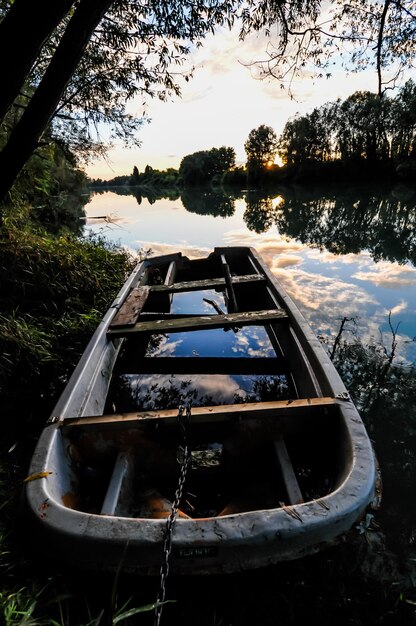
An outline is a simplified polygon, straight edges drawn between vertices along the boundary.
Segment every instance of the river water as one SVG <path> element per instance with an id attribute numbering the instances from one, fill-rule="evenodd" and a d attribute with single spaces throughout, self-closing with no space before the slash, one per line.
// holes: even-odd
<path id="1" fill-rule="evenodd" d="M 397 357 L 410 362 L 416 359 L 416 344 L 411 341 L 416 334 L 416 233 L 416 193 L 399 188 L 387 196 L 373 193 L 370 189 L 358 188 L 355 193 L 348 189 L 343 196 L 337 191 L 320 196 L 321 191 L 292 190 L 288 193 L 264 198 L 254 192 L 245 194 L 245 198 L 233 198 L 217 192 L 205 191 L 186 192 L 186 196 L 172 200 L 165 198 L 155 200 L 133 195 L 121 195 L 110 191 L 94 195 L 86 208 L 88 230 L 103 233 L 109 239 L 135 251 L 150 248 L 156 255 L 179 250 L 193 257 L 204 255 L 216 245 L 247 245 L 255 247 L 295 301 L 318 335 L 334 336 L 343 317 L 355 318 L 346 328 L 360 334 L 367 343 L 382 336 L 387 345 L 391 340 L 390 322 L 398 334 Z M 407 195 L 411 201 L 406 205 Z"/>
<path id="2" fill-rule="evenodd" d="M 157 255 L 177 251 L 192 257 L 204 256 L 215 246 L 247 245 L 255 247 L 295 301 L 314 330 L 331 352 L 342 321 L 346 319 L 334 361 L 361 411 L 380 462 L 384 485 L 382 510 L 369 519 L 366 535 L 368 550 L 359 566 L 354 588 L 375 580 L 397 595 L 398 600 L 411 607 L 416 581 L 416 379 L 414 364 L 416 357 L 416 189 L 401 186 L 385 189 L 367 186 L 345 187 L 299 187 L 285 188 L 268 195 L 251 190 L 232 195 L 219 190 L 194 190 L 163 197 L 156 194 L 146 197 L 137 191 L 125 189 L 95 193 L 85 208 L 86 220 L 85 232 L 99 233 L 134 252 L 148 250 Z M 374 623 L 370 621 L 346 621 L 345 623 Z M 377 604 L 375 596 L 367 601 Z"/>

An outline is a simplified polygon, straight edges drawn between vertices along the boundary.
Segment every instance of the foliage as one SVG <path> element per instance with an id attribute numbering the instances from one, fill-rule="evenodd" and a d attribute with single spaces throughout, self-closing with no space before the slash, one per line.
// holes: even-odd
<path id="1" fill-rule="evenodd" d="M 248 169 L 253 168 L 263 169 L 274 162 L 278 147 L 277 142 L 277 137 L 275 132 L 270 126 L 262 125 L 251 131 L 244 145 L 247 156 L 247 165 Z"/>
<path id="2" fill-rule="evenodd" d="M 315 160 L 324 161 L 329 159 L 331 155 L 331 132 L 334 117 L 333 106 L 329 105 L 323 107 L 314 109 L 311 114 L 307 114 L 303 116 L 298 115 L 293 119 L 287 122 L 279 139 L 279 155 L 287 165 L 298 167 L 306 160 Z"/>
<path id="3" fill-rule="evenodd" d="M 416 119 L 415 114 L 416 86 L 410 79 L 399 91 L 393 99 L 385 95 L 381 98 L 370 92 L 356 92 L 344 100 L 326 104 L 303 116 L 298 116 L 287 122 L 279 140 L 279 155 L 287 166 L 294 169 L 299 174 L 305 166 L 314 162 L 316 166 L 333 161 L 339 161 L 346 167 L 345 174 L 353 174 L 355 165 L 359 164 L 363 175 L 371 171 L 372 166 L 375 172 L 382 172 L 382 164 L 391 164 L 391 176 L 393 172 L 393 164 L 400 165 L 404 160 L 416 158 Z"/>
<path id="4" fill-rule="evenodd" d="M 67 198 L 71 198 L 72 209 L 67 203 L 68 212 L 74 212 L 78 209 L 76 216 L 77 220 L 81 214 L 79 207 L 83 195 L 87 193 L 87 178 L 84 172 L 78 168 L 77 161 L 73 153 L 68 150 L 65 146 L 53 139 L 50 133 L 46 131 L 42 144 L 23 169 L 16 181 L 12 192 L 9 197 L 9 204 L 17 208 L 23 203 L 30 203 L 35 212 L 48 213 L 53 214 L 57 206 L 67 202 Z M 7 115 L 2 126 L 0 126 L 0 149 L 7 143 L 8 129 L 13 127 L 21 117 L 21 109 L 12 109 Z M 68 220 L 69 216 L 62 211 L 60 216 L 63 221 Z M 78 207 L 74 206 L 74 201 L 78 202 Z"/>
<path id="5" fill-rule="evenodd" d="M 260 68 L 260 77 L 273 77 L 291 92 L 295 79 L 306 75 L 310 77 L 330 77 L 334 67 L 341 63 L 343 67 L 355 72 L 374 67 L 377 73 L 379 94 L 395 85 L 406 70 L 413 67 L 415 54 L 416 24 L 413 0 L 398 2 L 390 0 L 375 0 L 369 3 L 365 0 L 352 0 L 347 4 L 341 0 L 333 0 L 325 4 L 315 0 L 311 2 L 302 1 L 274 4 L 270 6 L 266 0 L 249 0 L 247 9 L 243 11 L 243 21 L 242 38 L 252 30 L 265 30 L 270 39 L 265 58 L 256 63 Z"/>
<path id="6" fill-rule="evenodd" d="M 21 407 L 24 412 L 27 399 L 32 394 L 43 396 L 50 403 L 68 377 L 97 323 L 124 281 L 127 274 L 133 263 L 126 251 L 114 249 L 101 238 L 89 238 L 79 239 L 70 234 L 51 236 L 35 228 L 22 227 L 22 220 L 28 219 L 24 213 L 19 217 L 6 219 L 3 227 L 6 234 L 0 242 L 0 304 L 2 312 L 0 320 L 0 395 L 4 396 L 7 390 L 7 404 L 11 417 Z M 7 438 L 13 438 L 13 432 L 21 427 L 18 421 L 12 425 L 6 420 L 9 427 Z M 21 385 L 25 386 L 25 395 L 21 394 Z M 12 381 L 19 381 L 17 388 Z M 44 410 L 51 411 L 52 405 Z"/>
<path id="7" fill-rule="evenodd" d="M 3 178 L 0 182 L 0 197 L 5 196 L 26 161 L 36 148 L 40 138 L 54 117 L 53 130 L 67 146 L 86 156 L 93 150 L 102 152 L 106 146 L 100 138 L 99 125 L 105 121 L 110 125 L 112 138 L 121 139 L 129 145 L 137 141 L 136 132 L 141 123 L 139 116 L 129 113 L 127 105 L 132 98 L 157 97 L 164 99 L 170 94 L 180 92 L 175 73 L 171 68 L 182 66 L 191 44 L 200 45 L 202 39 L 218 25 L 231 22 L 233 18 L 233 2 L 229 0 L 187 0 L 178 4 L 169 0 L 160 3 L 148 2 L 139 4 L 134 0 L 108 0 L 104 2 L 79 0 L 65 18 L 50 26 L 49 37 L 39 28 L 39 41 L 23 49 L 19 57 L 17 70 L 23 72 L 36 45 L 42 48 L 30 73 L 25 76 L 25 95 L 27 100 L 23 114 L 11 132 L 0 156 Z M 3 21 L 0 21 L 0 36 L 6 30 L 10 14 L 25 16 L 24 2 L 17 0 L 9 11 L 2 4 Z M 41 6 L 30 31 L 36 34 L 37 28 L 36 20 L 43 24 L 45 7 Z M 18 97 L 23 84 L 15 86 L 14 100 Z M 19 38 L 19 22 L 12 27 L 16 30 L 15 37 Z M 0 94 L 0 112 L 5 107 Z M 13 32 L 7 32 L 8 39 L 13 40 Z M 189 79 L 189 72 L 185 72 L 185 79 Z"/>
<path id="8" fill-rule="evenodd" d="M 235 166 L 235 162 L 236 156 L 233 148 L 223 146 L 219 148 L 213 148 L 209 150 L 199 151 L 184 157 L 180 163 L 179 172 L 182 182 L 185 187 L 201 185 L 205 184 L 221 177 L 223 173 L 231 169 Z"/>
<path id="9" fill-rule="evenodd" d="M 386 86 L 394 85 L 404 69 L 413 66 L 416 23 L 412 1 L 375 0 L 370 6 L 363 0 L 354 0 L 347 5 L 339 0 L 333 0 L 323 7 L 320 0 L 278 3 L 232 0 L 187 0 L 178 4 L 169 0 L 159 3 L 148 1 L 139 5 L 133 0 L 107 0 L 90 4 L 85 0 L 74 3 L 62 0 L 54 18 L 45 25 L 47 7 L 42 5 L 32 16 L 30 47 L 19 51 L 15 74 L 23 78 L 5 97 L 26 109 L 17 126 L 22 130 L 11 134 L 0 162 L 4 174 L 0 194 L 5 195 L 53 117 L 52 130 L 61 141 L 86 157 L 90 154 L 105 151 L 107 147 L 100 134 L 100 124 L 107 123 L 111 129 L 109 141 L 122 139 L 128 146 L 139 142 L 136 133 L 142 121 L 138 115 L 130 113 L 127 103 L 134 98 L 158 97 L 164 100 L 170 93 L 180 94 L 180 89 L 174 68 L 181 69 L 192 44 L 200 45 L 205 36 L 219 25 L 231 25 L 236 17 L 241 18 L 241 38 L 253 31 L 265 31 L 273 40 L 267 50 L 267 60 L 261 63 L 261 75 L 271 75 L 284 83 L 313 66 L 312 74 L 330 76 L 335 52 L 342 53 L 342 59 L 359 70 L 373 64 L 377 69 L 380 95 Z M 9 14 L 21 15 L 20 27 L 28 11 L 23 0 L 5 1 L 0 4 L 0 30 L 4 22 L 4 48 L 19 40 L 19 22 L 15 21 L 12 29 L 7 29 Z M 18 103 L 19 93 L 24 93 L 25 103 Z M 382 74 L 387 68 L 392 71 L 386 79 Z M 192 72 L 184 70 L 183 76 L 188 80 Z"/>

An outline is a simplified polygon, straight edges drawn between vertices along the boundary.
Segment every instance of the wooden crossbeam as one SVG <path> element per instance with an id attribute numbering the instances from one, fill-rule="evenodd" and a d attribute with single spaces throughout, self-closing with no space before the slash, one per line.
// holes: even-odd
<path id="1" fill-rule="evenodd" d="M 175 333 L 179 332 L 231 327 L 236 326 L 259 325 L 276 322 L 281 322 L 288 319 L 286 312 L 282 309 L 272 309 L 264 311 L 254 311 L 238 313 L 233 313 L 221 315 L 209 315 L 177 319 L 163 319 L 152 321 L 139 322 L 130 327 L 116 328 L 110 328 L 107 334 L 111 337 L 120 337 L 140 333 Z"/>
<path id="2" fill-rule="evenodd" d="M 275 418 L 297 414 L 297 415 L 310 413 L 314 414 L 318 409 L 335 407 L 338 403 L 337 399 L 330 397 L 248 403 L 205 407 L 192 407 L 192 422 L 203 423 L 223 422 L 232 419 Z M 178 409 L 167 409 L 156 411 L 147 411 L 98 416 L 92 416 L 77 418 L 67 418 L 59 423 L 65 433 L 74 428 L 81 427 L 85 429 L 96 429 L 101 430 L 108 429 L 129 428 L 159 421 L 177 423 Z"/>
<path id="3" fill-rule="evenodd" d="M 224 290 L 226 287 L 226 282 L 225 278 L 212 278 L 214 279 L 194 280 L 196 281 L 179 282 L 169 285 L 151 285 L 151 291 L 157 293 L 162 292 L 177 293 L 181 292 L 205 290 L 218 289 Z M 232 278 L 234 285 L 266 282 L 266 278 L 262 275 L 258 274 L 250 274 L 252 275 L 236 276 Z"/>
<path id="4" fill-rule="evenodd" d="M 286 364 L 284 358 L 258 357 L 254 358 L 224 357 L 152 357 L 138 358 L 134 352 L 128 352 L 121 357 L 118 362 L 118 370 L 126 374 L 140 374 L 144 373 L 161 374 L 189 374 L 198 375 L 202 374 L 245 375 L 283 374 L 286 370 Z"/>
<path id="5" fill-rule="evenodd" d="M 230 313 L 233 313 L 238 311 L 237 303 L 235 294 L 233 284 L 231 273 L 228 264 L 224 255 L 221 255 L 222 268 L 225 280 L 226 286 L 226 298 L 227 308 Z"/>

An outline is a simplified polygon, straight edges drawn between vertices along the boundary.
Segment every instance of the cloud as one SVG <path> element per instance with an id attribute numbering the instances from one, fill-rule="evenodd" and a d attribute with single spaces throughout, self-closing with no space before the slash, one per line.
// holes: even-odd
<path id="1" fill-rule="evenodd" d="M 289 255 L 282 255 L 273 260 L 272 270 L 278 268 L 282 268 L 292 266 L 300 265 L 304 260 L 299 256 Z"/>
<path id="2" fill-rule="evenodd" d="M 350 317 L 365 313 L 369 304 L 377 304 L 376 300 L 363 289 L 358 288 L 357 285 L 342 280 L 309 273 L 300 269 L 294 269 L 289 272 L 273 266 L 272 271 L 279 280 L 285 287 L 291 297 L 305 310 L 309 310 L 309 315 L 314 311 L 319 312 L 319 316 L 324 319 L 328 317 L 335 319 L 341 319 L 345 316 Z"/>
<path id="3" fill-rule="evenodd" d="M 182 385 L 187 382 L 190 382 L 188 389 L 196 389 L 198 393 L 199 398 L 206 395 L 214 397 L 215 403 L 232 403 L 234 399 L 234 394 L 241 390 L 240 385 L 230 376 L 209 374 L 211 375 L 176 375 L 172 376 L 166 375 L 143 375 L 136 379 L 129 377 L 129 382 L 131 387 L 137 395 L 142 397 L 148 393 L 154 401 L 157 397 L 158 388 L 168 389 L 183 389 Z"/>
<path id="4" fill-rule="evenodd" d="M 391 316 L 392 315 L 396 315 L 400 313 L 408 308 L 408 303 L 406 302 L 407 301 L 401 300 L 398 304 L 390 309 Z"/>
<path id="5" fill-rule="evenodd" d="M 182 102 L 184 104 L 189 104 L 205 99 L 208 95 L 213 90 L 212 86 L 209 86 L 202 90 L 194 91 L 189 93 L 185 96 L 183 97 Z"/>
<path id="6" fill-rule="evenodd" d="M 365 271 L 357 271 L 352 277 L 362 281 L 368 281 L 380 287 L 394 289 L 416 285 L 416 268 L 412 267 L 409 265 L 400 265 L 392 263 L 382 262 Z"/>
<path id="7" fill-rule="evenodd" d="M 156 256 L 176 253 L 180 250 L 184 256 L 188 256 L 191 258 L 201 258 L 206 256 L 211 250 L 208 248 L 203 248 L 191 245 L 185 242 L 173 244 L 167 244 L 153 241 L 144 241 L 136 240 L 137 245 L 141 248 L 152 250 L 152 256 Z"/>

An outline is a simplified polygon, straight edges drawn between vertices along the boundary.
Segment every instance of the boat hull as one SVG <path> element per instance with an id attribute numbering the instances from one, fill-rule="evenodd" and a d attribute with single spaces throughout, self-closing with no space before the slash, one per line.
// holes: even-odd
<path id="1" fill-rule="evenodd" d="M 254 250 L 242 248 L 216 248 L 213 260 L 227 258 L 231 268 L 238 267 L 240 256 L 249 268 L 242 279 L 233 275 L 228 300 L 229 311 L 253 298 L 248 290 L 250 272 L 257 272 L 265 290 L 264 303 L 282 311 L 287 321 L 284 330 L 278 316 L 268 318 L 263 308 L 256 323 L 263 325 L 290 365 L 296 398 L 191 408 L 191 428 L 196 443 L 215 441 L 222 455 L 217 465 L 190 472 L 212 478 L 230 485 L 215 513 L 192 515 L 190 509 L 181 509 L 173 530 L 171 570 L 179 574 L 214 574 L 240 571 L 303 557 L 343 540 L 378 495 L 376 463 L 372 447 L 361 419 L 330 359 L 298 310 Z M 79 566 L 102 570 L 119 570 L 140 574 L 158 574 L 162 560 L 168 505 L 159 516 L 135 512 L 123 499 L 125 490 L 133 501 L 146 465 L 152 470 L 155 483 L 164 484 L 158 473 L 173 474 L 179 442 L 174 409 L 107 414 L 109 385 L 124 341 L 130 332 L 148 337 L 149 331 L 138 325 L 156 323 L 151 311 L 120 331 L 114 320 L 132 289 L 148 282 L 149 267 L 194 266 L 179 255 L 147 260 L 136 268 L 98 328 L 41 435 L 31 463 L 30 480 L 25 487 L 25 499 L 34 541 L 43 552 Z M 94 473 L 107 456 L 114 468 L 97 510 L 88 502 L 101 485 Z M 242 313 L 230 311 L 220 319 L 237 334 L 236 324 L 243 324 Z M 164 286 L 154 288 L 158 308 L 168 308 Z M 272 474 L 270 492 L 276 489 L 274 501 L 257 497 Z M 297 461 L 289 462 L 285 441 L 294 457 L 306 455 L 313 470 Z M 328 464 L 328 474 L 311 486 L 306 472 L 318 474 Z M 196 267 L 199 281 L 208 281 L 203 263 Z M 157 461 L 159 433 L 163 436 L 163 460 Z M 252 481 L 255 485 L 252 504 L 235 504 L 253 492 Z M 201 317 L 192 321 L 191 332 L 201 331 Z M 198 284 L 186 268 L 188 289 Z M 223 282 L 217 282 L 220 290 L 227 290 L 227 271 Z M 80 492 L 88 490 L 88 498 L 81 503 Z M 212 317 L 206 323 L 212 326 L 219 320 Z M 166 324 L 166 311 L 158 317 Z M 171 323 L 170 332 L 180 332 Z M 173 321 L 178 325 L 182 318 L 176 316 Z"/>

